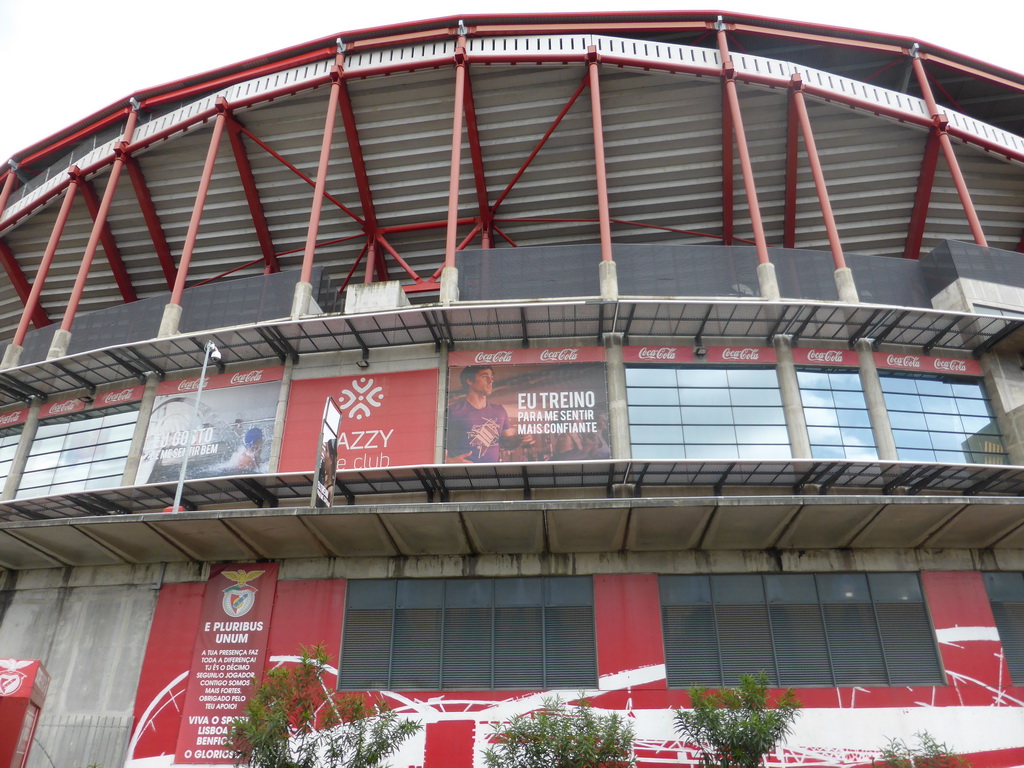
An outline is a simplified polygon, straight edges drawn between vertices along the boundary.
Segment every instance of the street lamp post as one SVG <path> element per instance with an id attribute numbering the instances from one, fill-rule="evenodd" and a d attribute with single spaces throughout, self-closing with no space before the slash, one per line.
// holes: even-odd
<path id="1" fill-rule="evenodd" d="M 186 437 L 185 451 L 182 461 L 173 504 L 169 511 L 175 512 L 179 511 L 191 448 L 192 437 L 195 431 L 202 393 L 206 382 L 206 372 L 210 359 L 216 362 L 221 360 L 221 353 L 212 340 L 208 340 L 204 347 L 204 359 L 200 377 L 197 388 L 195 402 Z"/>

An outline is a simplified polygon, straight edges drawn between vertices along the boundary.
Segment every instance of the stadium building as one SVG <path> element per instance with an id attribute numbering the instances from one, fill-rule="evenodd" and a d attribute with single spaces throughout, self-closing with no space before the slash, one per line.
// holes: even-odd
<path id="1" fill-rule="evenodd" d="M 223 723 L 237 712 L 252 674 L 292 659 L 301 645 L 326 644 L 342 690 L 377 692 L 426 727 L 392 762 L 398 768 L 480 768 L 491 723 L 535 708 L 552 692 L 626 714 L 635 725 L 640 768 L 692 765 L 696 755 L 671 729 L 690 684 L 734 685 L 740 674 L 764 670 L 776 686 L 796 686 L 805 711 L 771 765 L 864 766 L 889 739 L 927 730 L 983 768 L 1024 766 L 1024 117 L 1024 77 L 914 39 L 733 14 L 677 12 L 447 18 L 335 35 L 135 94 L 16 154 L 0 174 L 0 339 L 0 694 L 14 697 L 41 660 L 50 678 L 28 765 L 223 765 Z"/>

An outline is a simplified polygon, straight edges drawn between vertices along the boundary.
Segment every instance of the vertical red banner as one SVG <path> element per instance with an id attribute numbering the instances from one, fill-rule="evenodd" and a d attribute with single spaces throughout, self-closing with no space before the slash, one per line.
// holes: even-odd
<path id="1" fill-rule="evenodd" d="M 228 724 L 242 714 L 254 680 L 263 675 L 276 587 L 277 563 L 219 565 L 213 566 L 207 583 L 193 655 L 175 758 L 175 763 L 234 763 L 224 745 Z"/>

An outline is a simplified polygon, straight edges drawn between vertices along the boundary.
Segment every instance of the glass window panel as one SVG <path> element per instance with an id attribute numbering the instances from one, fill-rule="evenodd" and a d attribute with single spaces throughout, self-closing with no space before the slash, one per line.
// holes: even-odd
<path id="1" fill-rule="evenodd" d="M 918 392 L 915 380 L 910 378 L 885 374 L 880 372 L 879 377 L 883 391 L 887 393 L 914 393 Z"/>
<path id="2" fill-rule="evenodd" d="M 995 421 L 988 417 L 979 417 L 963 416 L 961 419 L 965 433 L 969 435 L 982 434 L 996 436 L 1000 436 L 998 426 Z"/>
<path id="3" fill-rule="evenodd" d="M 732 410 L 736 424 L 762 424 L 785 425 L 785 415 L 782 408 L 769 406 L 767 407 L 734 407 Z"/>
<path id="4" fill-rule="evenodd" d="M 806 422 L 808 426 L 815 426 L 834 427 L 839 425 L 838 413 L 833 409 L 815 408 L 808 408 L 805 406 L 804 413 Z"/>
<path id="5" fill-rule="evenodd" d="M 43 422 L 38 426 L 36 434 L 36 440 L 66 434 L 67 428 L 67 424 L 48 422 Z"/>
<path id="6" fill-rule="evenodd" d="M 729 386 L 729 381 L 725 369 L 706 369 L 682 368 L 677 371 L 677 380 L 680 387 L 724 388 Z"/>
<path id="7" fill-rule="evenodd" d="M 953 396 L 967 398 L 984 400 L 986 396 L 984 389 L 980 383 L 951 382 L 951 391 Z"/>
<path id="8" fill-rule="evenodd" d="M 678 405 L 679 399 L 676 389 L 658 388 L 629 388 L 627 391 L 627 401 L 632 405 Z"/>
<path id="9" fill-rule="evenodd" d="M 639 443 L 679 444 L 683 438 L 683 431 L 682 427 L 674 425 L 663 426 L 645 425 L 635 425 L 630 428 L 631 442 Z"/>
<path id="10" fill-rule="evenodd" d="M 927 413 L 926 411 L 925 416 L 926 424 L 929 430 L 936 431 L 948 431 L 963 432 L 962 423 L 959 416 L 940 413 Z"/>
<path id="11" fill-rule="evenodd" d="M 938 396 L 942 396 L 947 397 L 953 394 L 952 386 L 948 382 L 934 379 L 921 378 L 916 380 L 917 390 L 921 395 Z"/>
<path id="12" fill-rule="evenodd" d="M 884 399 L 889 410 L 901 410 L 917 412 L 922 412 L 921 398 L 915 395 L 893 394 L 886 393 Z"/>
<path id="13" fill-rule="evenodd" d="M 805 408 L 814 407 L 825 407 L 830 408 L 834 407 L 834 400 L 831 392 L 822 390 L 806 390 L 801 387 L 801 399 Z"/>
<path id="14" fill-rule="evenodd" d="M 781 392 L 777 389 L 769 389 L 732 389 L 730 392 L 732 403 L 739 406 L 748 405 L 781 405 Z"/>
<path id="15" fill-rule="evenodd" d="M 25 467 L 25 472 L 32 472 L 45 469 L 51 469 L 56 467 L 60 454 L 54 453 L 32 456 L 27 459 Z"/>
<path id="16" fill-rule="evenodd" d="M 103 426 L 109 426 L 127 424 L 134 425 L 138 419 L 138 410 L 133 410 L 122 412 L 112 412 L 104 415 L 102 421 Z"/>
<path id="17" fill-rule="evenodd" d="M 797 371 L 797 379 L 801 389 L 808 388 L 813 388 L 827 390 L 832 388 L 830 382 L 828 373 L 820 370 L 808 370 L 804 369 Z"/>
<path id="18" fill-rule="evenodd" d="M 893 429 L 926 429 L 926 424 L 923 413 L 916 413 L 901 411 L 895 411 L 889 410 L 889 416 L 890 424 Z"/>
<path id="19" fill-rule="evenodd" d="M 870 599 L 867 581 L 865 574 L 820 574 L 816 576 L 821 603 L 867 603 Z"/>
<path id="20" fill-rule="evenodd" d="M 729 386 L 733 388 L 757 388 L 778 389 L 778 379 L 774 369 L 767 369 L 737 367 L 727 369 Z"/>
<path id="21" fill-rule="evenodd" d="M 948 413 L 951 414 L 956 413 L 956 402 L 951 398 L 947 398 L 927 396 L 921 396 L 921 411 L 944 414 Z"/>
<path id="22" fill-rule="evenodd" d="M 119 476 L 124 472 L 125 460 L 124 456 L 118 458 L 105 461 L 95 462 L 89 465 L 90 469 L 90 477 L 111 476 Z"/>
<path id="23" fill-rule="evenodd" d="M 684 439 L 687 444 L 694 443 L 711 443 L 718 444 L 735 443 L 737 442 L 734 428 L 727 426 L 701 426 L 684 426 L 683 431 Z"/>
<path id="24" fill-rule="evenodd" d="M 656 424 L 681 423 L 679 406 L 638 406 L 630 405 L 628 411 L 631 424 Z"/>
<path id="25" fill-rule="evenodd" d="M 867 446 L 863 446 L 847 445 L 845 450 L 846 454 L 846 458 L 853 460 L 868 460 L 877 459 L 877 450 L 873 445 Z"/>
<path id="26" fill-rule="evenodd" d="M 894 441 L 897 447 L 902 448 L 931 448 L 931 442 L 929 433 L 923 431 L 893 430 Z"/>
<path id="27" fill-rule="evenodd" d="M 812 444 L 811 449 L 812 457 L 816 459 L 840 459 L 847 458 L 845 449 L 841 446 L 834 446 L 816 445 Z"/>
<path id="28" fill-rule="evenodd" d="M 954 433 L 932 432 L 931 437 L 932 447 L 937 450 L 948 450 L 959 451 L 963 449 L 964 437 L 963 433 Z"/>
<path id="29" fill-rule="evenodd" d="M 853 371 L 849 372 L 831 372 L 828 374 L 831 388 L 835 390 L 844 390 L 861 392 L 862 385 L 859 372 Z"/>
<path id="30" fill-rule="evenodd" d="M 850 428 L 842 428 L 841 432 L 843 444 L 849 446 L 874 446 L 874 441 L 873 434 L 870 429 Z"/>
<path id="31" fill-rule="evenodd" d="M 648 444 L 644 445 L 633 443 L 631 447 L 632 456 L 637 459 L 658 460 L 674 460 L 687 458 L 686 452 L 682 445 L 662 445 Z"/>
<path id="32" fill-rule="evenodd" d="M 746 459 L 754 459 L 777 460 L 788 459 L 792 457 L 790 447 L 787 442 L 786 444 L 742 444 L 738 446 L 739 458 Z"/>
<path id="33" fill-rule="evenodd" d="M 726 388 L 689 388 L 679 390 L 679 397 L 681 405 L 697 405 L 701 406 L 706 405 L 730 405 L 730 390 Z"/>
<path id="34" fill-rule="evenodd" d="M 738 447 L 735 445 L 711 445 L 689 444 L 686 447 L 686 458 L 691 459 L 739 459 Z"/>
<path id="35" fill-rule="evenodd" d="M 60 451 L 64 443 L 65 438 L 62 434 L 61 436 L 51 437 L 41 440 L 38 439 L 33 442 L 30 455 L 35 455 L 53 452 Z"/>
<path id="36" fill-rule="evenodd" d="M 839 425 L 846 427 L 861 427 L 870 428 L 870 419 L 866 410 L 841 409 L 836 411 Z"/>
<path id="37" fill-rule="evenodd" d="M 750 605 L 763 604 L 765 599 L 761 576 L 755 575 L 713 575 L 711 579 L 711 586 L 715 604 L 724 605 Z"/>
<path id="38" fill-rule="evenodd" d="M 682 406 L 680 410 L 682 424 L 731 424 L 733 420 L 733 410 L 727 406 L 710 406 L 706 407 Z"/>
<path id="39" fill-rule="evenodd" d="M 954 401 L 958 413 L 965 415 L 982 417 L 987 416 L 991 417 L 991 411 L 987 402 L 983 400 L 978 400 L 959 398 Z"/>
<path id="40" fill-rule="evenodd" d="M 675 369 L 655 366 L 656 367 L 626 367 L 626 381 L 628 387 L 675 387 L 676 383 Z"/>
<path id="41" fill-rule="evenodd" d="M 810 442 L 817 445 L 842 445 L 842 433 L 838 428 L 820 427 L 808 427 L 808 431 Z"/>
<path id="42" fill-rule="evenodd" d="M 737 425 L 735 429 L 737 442 L 742 445 L 755 443 L 772 444 L 788 444 L 788 434 L 785 426 L 763 426 Z"/>
<path id="43" fill-rule="evenodd" d="M 963 451 L 935 450 L 935 461 L 954 463 L 975 463 L 974 461 L 966 456 Z"/>
<path id="44" fill-rule="evenodd" d="M 133 436 L 135 429 L 134 424 L 127 424 L 123 425 L 117 425 L 109 427 L 105 427 L 100 434 L 100 440 L 104 442 L 121 441 L 130 441 Z"/>
<path id="45" fill-rule="evenodd" d="M 863 395 L 860 391 L 837 391 L 832 393 L 835 404 L 838 408 L 865 409 L 866 405 Z"/>
<path id="46" fill-rule="evenodd" d="M 814 574 L 777 574 L 764 576 L 766 594 L 768 602 L 774 604 L 817 604 L 818 600 Z"/>
<path id="47" fill-rule="evenodd" d="M 903 461 L 919 461 L 928 462 L 937 461 L 933 451 L 928 450 L 904 448 L 898 446 L 898 458 Z"/>

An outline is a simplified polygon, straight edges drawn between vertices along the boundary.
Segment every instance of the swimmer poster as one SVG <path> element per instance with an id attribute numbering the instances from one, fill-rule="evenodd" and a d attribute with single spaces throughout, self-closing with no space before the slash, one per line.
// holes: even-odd
<path id="1" fill-rule="evenodd" d="M 189 456 L 186 479 L 265 473 L 269 471 L 269 460 L 283 368 L 278 367 L 230 373 L 207 375 L 196 414 L 196 401 L 199 377 L 163 382 L 159 385 L 148 427 L 136 484 L 177 481 L 186 450 Z"/>
<path id="2" fill-rule="evenodd" d="M 449 356 L 448 395 L 444 460 L 448 463 L 476 463 L 592 460 L 609 458 L 608 402 L 604 349 L 598 347 L 472 351 L 454 351 Z"/>

